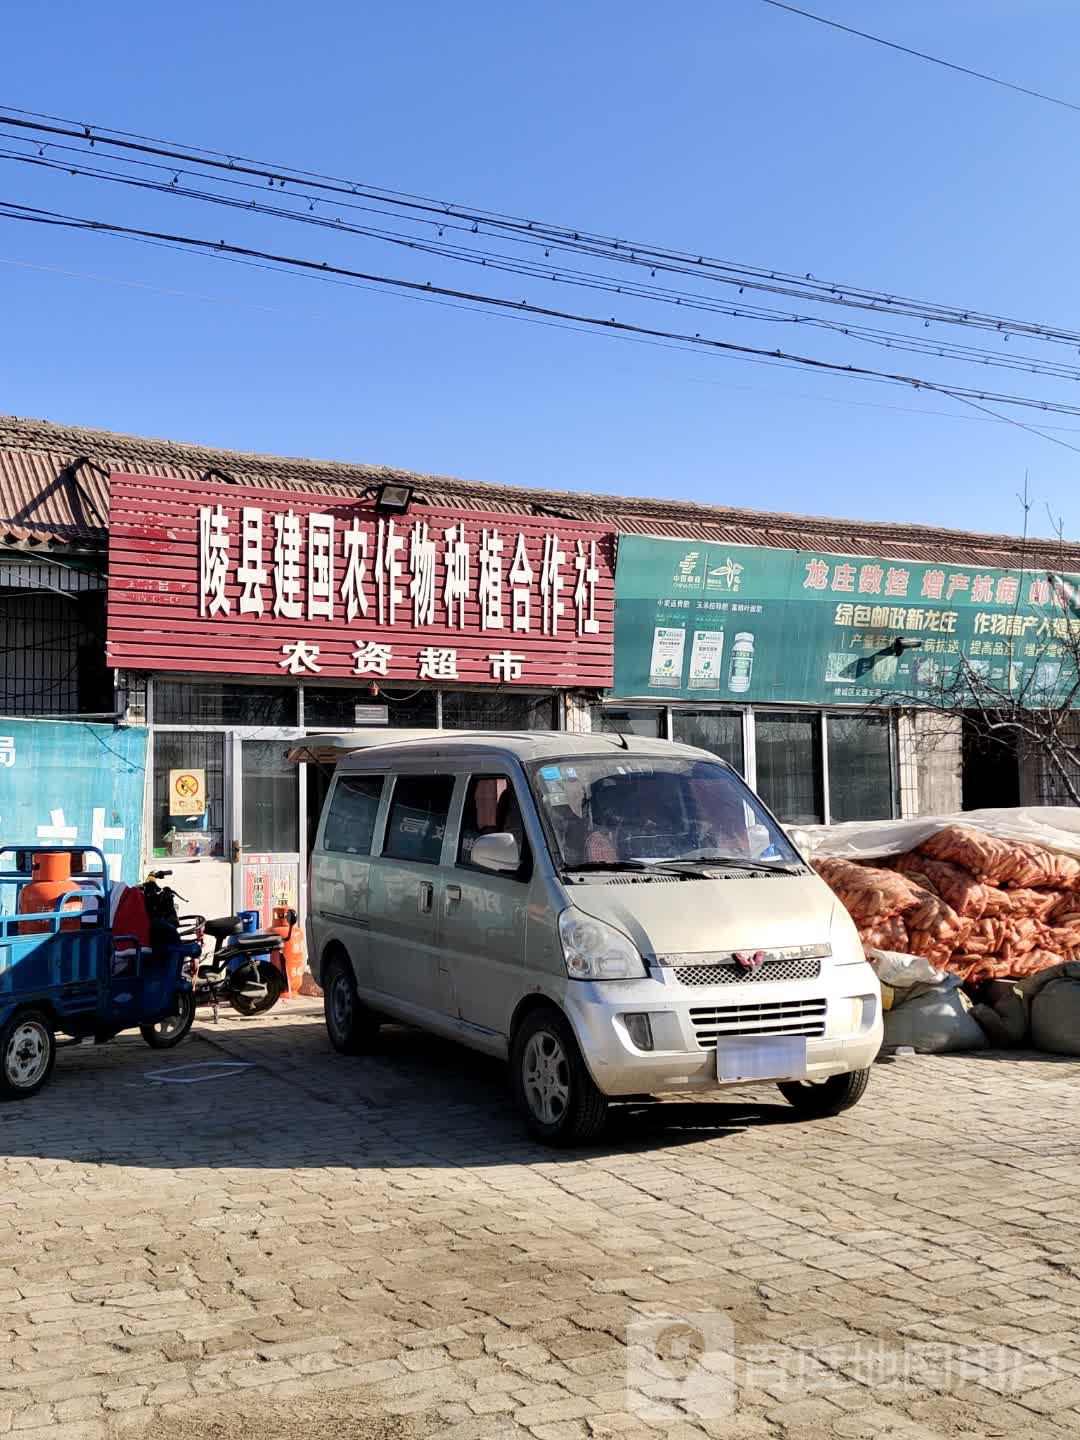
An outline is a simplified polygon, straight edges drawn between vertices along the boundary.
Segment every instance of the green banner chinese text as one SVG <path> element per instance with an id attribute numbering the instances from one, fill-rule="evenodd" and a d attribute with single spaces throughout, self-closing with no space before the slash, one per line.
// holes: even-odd
<path id="1" fill-rule="evenodd" d="M 844 704 L 929 702 L 941 696 L 965 659 L 971 671 L 999 691 L 1047 695 L 1059 690 L 1076 663 L 1080 579 L 1032 569 L 1009 571 L 800 551 L 623 536 L 620 540 L 616 581 L 615 692 L 619 697 Z"/>

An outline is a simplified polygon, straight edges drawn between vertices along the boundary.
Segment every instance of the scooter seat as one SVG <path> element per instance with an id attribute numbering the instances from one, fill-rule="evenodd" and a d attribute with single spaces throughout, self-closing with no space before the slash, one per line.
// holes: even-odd
<path id="1" fill-rule="evenodd" d="M 203 929 L 205 934 L 213 938 L 221 939 L 242 933 L 242 922 L 237 916 L 229 916 L 205 921 Z"/>
<path id="2" fill-rule="evenodd" d="M 238 934 L 229 936 L 223 950 L 253 954 L 282 949 L 282 937 L 275 932 L 262 931 L 245 934 Z"/>

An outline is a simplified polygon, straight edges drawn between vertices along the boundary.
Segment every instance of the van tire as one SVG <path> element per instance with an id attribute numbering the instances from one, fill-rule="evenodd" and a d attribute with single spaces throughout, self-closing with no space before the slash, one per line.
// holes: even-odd
<path id="1" fill-rule="evenodd" d="M 337 952 L 323 966 L 324 1017 L 330 1043 L 337 1052 L 346 1055 L 359 1055 L 370 1051 L 376 1040 L 379 1027 L 378 1017 L 360 1002 L 351 963 L 345 955 Z"/>
<path id="2" fill-rule="evenodd" d="M 820 1082 L 806 1081 L 780 1082 L 778 1087 L 786 1100 L 805 1118 L 818 1118 L 837 1115 L 852 1107 L 861 1099 L 867 1088 L 871 1071 L 866 1068 L 830 1077 Z"/>
<path id="3" fill-rule="evenodd" d="M 576 1145 L 591 1140 L 600 1131 L 606 1119 L 608 1102 L 589 1074 L 570 1024 L 556 1007 L 547 1005 L 529 1011 L 513 1035 L 510 1054 L 511 1086 L 515 1103 L 531 1135 L 545 1144 L 556 1146 Z"/>

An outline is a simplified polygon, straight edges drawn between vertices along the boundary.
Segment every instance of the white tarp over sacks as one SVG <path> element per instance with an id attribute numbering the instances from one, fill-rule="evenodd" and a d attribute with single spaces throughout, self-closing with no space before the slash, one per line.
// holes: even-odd
<path id="1" fill-rule="evenodd" d="M 1030 842 L 1080 858 L 1080 809 L 1062 806 L 1043 806 L 976 810 L 907 820 L 855 821 L 826 826 L 789 827 L 788 833 L 807 858 L 833 857 L 861 861 L 901 854 L 917 847 L 929 837 L 952 825 L 969 827 L 1002 839 Z"/>

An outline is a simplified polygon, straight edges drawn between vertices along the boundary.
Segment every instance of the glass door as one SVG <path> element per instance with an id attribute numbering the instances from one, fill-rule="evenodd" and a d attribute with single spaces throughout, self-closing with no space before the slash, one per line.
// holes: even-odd
<path id="1" fill-rule="evenodd" d="M 237 910 L 257 910 L 262 928 L 270 926 L 273 908 L 284 905 L 302 911 L 300 818 L 302 813 L 305 767 L 292 764 L 286 758 L 291 741 L 285 737 L 265 738 L 265 733 L 258 738 L 233 737 L 234 815 L 236 819 L 233 841 L 234 903 Z"/>

